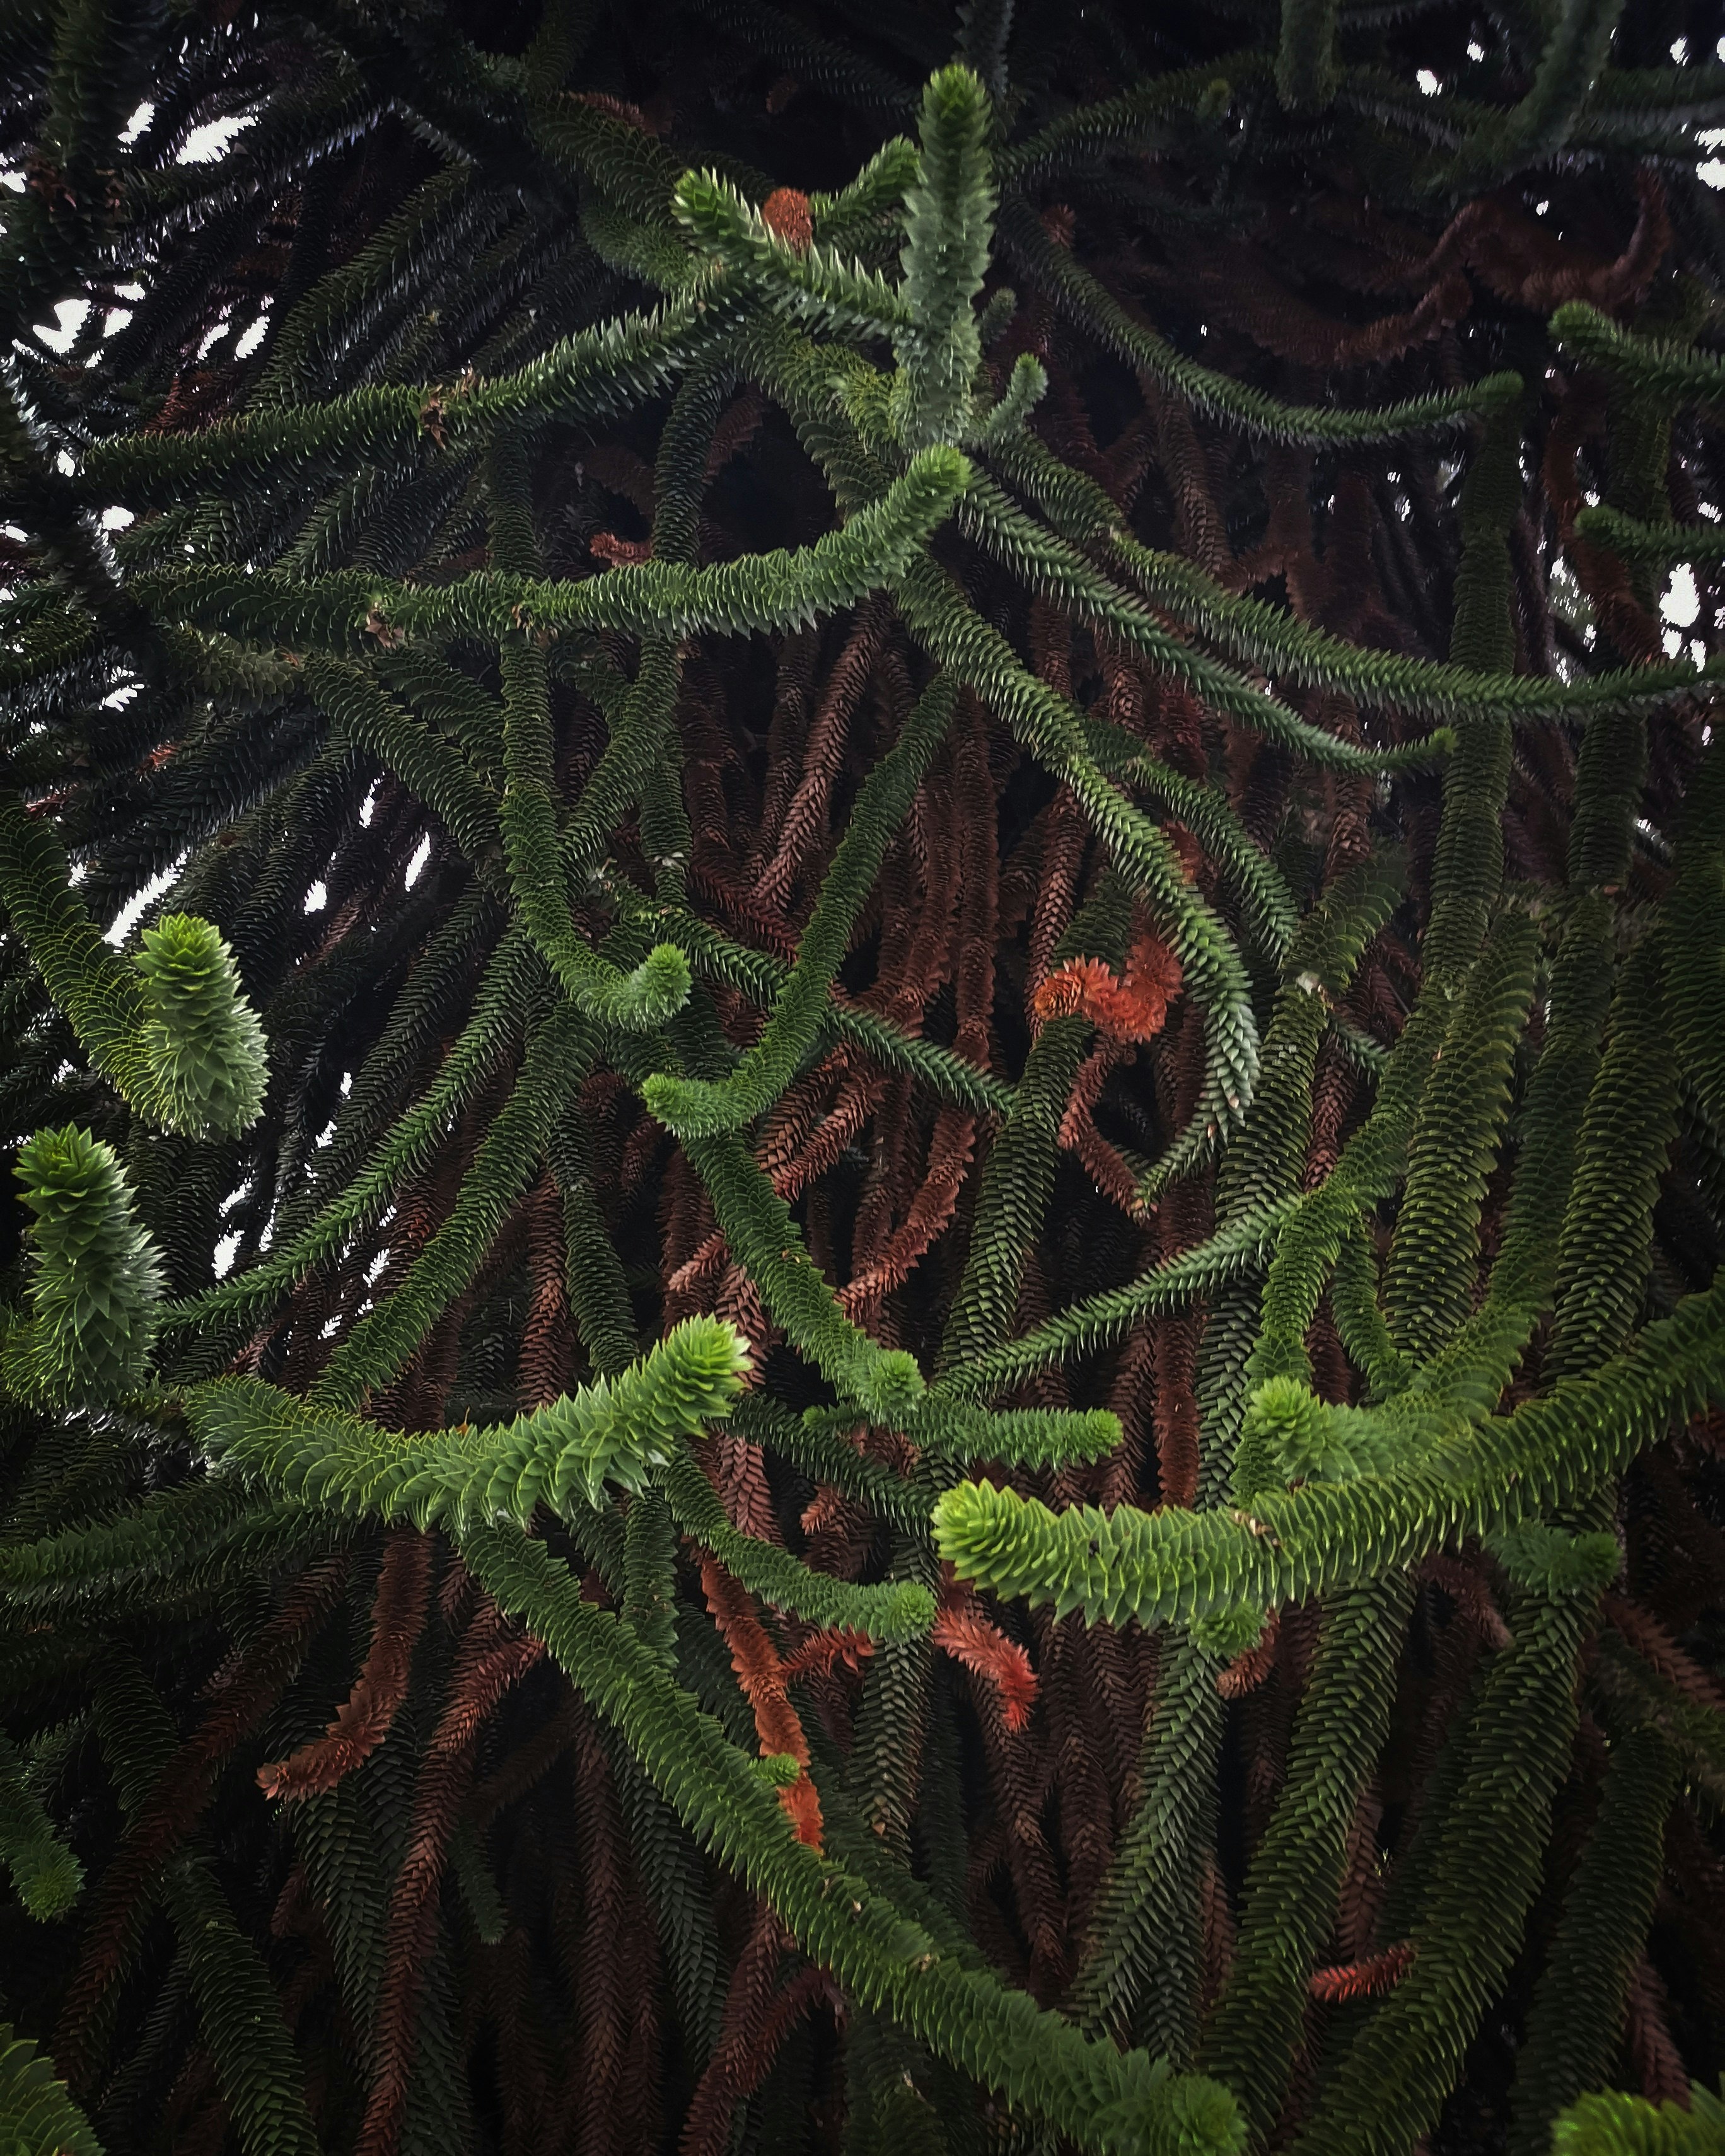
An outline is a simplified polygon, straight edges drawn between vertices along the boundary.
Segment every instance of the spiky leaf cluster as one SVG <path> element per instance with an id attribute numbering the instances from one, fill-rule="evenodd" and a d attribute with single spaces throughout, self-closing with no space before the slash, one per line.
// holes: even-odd
<path id="1" fill-rule="evenodd" d="M 193 1428 L 205 1453 L 300 1503 L 410 1519 L 420 1529 L 446 1518 L 462 1526 L 505 1519 L 526 1527 L 542 1502 L 557 1512 L 599 1506 L 608 1485 L 637 1495 L 661 1476 L 683 1443 L 727 1414 L 749 1368 L 748 1351 L 731 1327 L 691 1318 L 614 1379 L 602 1378 L 511 1423 L 408 1437 L 287 1401 L 276 1389 L 236 1379 L 201 1388 L 187 1404 Z"/>
<path id="2" fill-rule="evenodd" d="M 268 1076 L 264 1031 L 240 985 L 231 947 L 213 925 L 193 916 L 176 913 L 145 931 L 134 963 L 145 984 L 144 1055 L 162 1124 L 170 1130 L 195 1137 L 230 1137 L 251 1127 L 261 1111 Z"/>
<path id="3" fill-rule="evenodd" d="M 16 1168 L 24 1203 L 33 1215 L 28 1317 L 14 1323 L 3 1350 L 6 1383 L 23 1398 L 60 1407 L 110 1403 L 139 1385 L 154 1332 L 164 1272 L 154 1241 L 136 1217 L 134 1197 L 113 1148 L 74 1125 L 37 1132 L 19 1151 Z"/>

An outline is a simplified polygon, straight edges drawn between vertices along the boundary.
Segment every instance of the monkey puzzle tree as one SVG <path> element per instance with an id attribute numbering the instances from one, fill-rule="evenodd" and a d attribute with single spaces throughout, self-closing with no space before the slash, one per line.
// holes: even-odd
<path id="1" fill-rule="evenodd" d="M 0 2148 L 279 2156 L 723 2151 L 1695 2152 L 1725 2146 L 1725 751 L 1711 730 L 1725 561 L 1725 254 L 1707 131 L 1725 124 L 1724 20 L 1700 0 L 1103 4 L 473 0 L 17 0 L 5 11 L 0 1094 L 17 1169 L 1 1373 Z"/>

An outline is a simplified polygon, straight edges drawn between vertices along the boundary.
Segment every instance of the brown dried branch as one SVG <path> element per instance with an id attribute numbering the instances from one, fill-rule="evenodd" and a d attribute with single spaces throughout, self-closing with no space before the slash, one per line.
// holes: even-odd
<path id="1" fill-rule="evenodd" d="M 371 1643 L 352 1689 L 323 1736 L 304 1745 L 285 1760 L 267 1763 L 258 1770 L 258 1783 L 268 1798 L 293 1800 L 326 1792 L 364 1761 L 385 1738 L 407 1691 L 413 1652 L 424 1624 L 434 1541 L 432 1536 L 401 1528 L 387 1536 L 372 1609 Z"/>

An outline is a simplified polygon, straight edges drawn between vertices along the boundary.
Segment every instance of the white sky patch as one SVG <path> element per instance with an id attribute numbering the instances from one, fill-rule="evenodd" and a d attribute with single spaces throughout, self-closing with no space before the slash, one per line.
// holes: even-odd
<path id="1" fill-rule="evenodd" d="M 1680 36 L 1673 41 L 1670 49 L 1670 56 L 1674 62 L 1680 65 L 1686 64 L 1688 58 L 1688 45 L 1686 37 Z"/>
<path id="2" fill-rule="evenodd" d="M 1693 625 L 1698 616 L 1700 602 L 1692 569 L 1686 562 L 1675 568 L 1661 599 L 1661 610 L 1664 621 L 1680 629 L 1686 629 Z"/>
<path id="3" fill-rule="evenodd" d="M 1716 190 L 1725 189 L 1725 159 L 1715 155 L 1697 167 L 1697 177 L 1709 187 Z M 1716 151 L 1725 145 L 1725 129 L 1701 130 L 1697 138 L 1701 146 L 1711 151 Z M 1721 41 L 1721 58 L 1725 59 L 1725 40 Z"/>
<path id="4" fill-rule="evenodd" d="M 111 532 L 126 529 L 136 521 L 134 512 L 120 506 L 113 506 L 103 511 L 100 521 L 102 530 Z"/>
<path id="5" fill-rule="evenodd" d="M 176 162 L 182 165 L 217 162 L 225 156 L 239 134 L 255 123 L 255 115 L 228 116 L 210 121 L 192 130 L 177 155 Z"/>
<path id="6" fill-rule="evenodd" d="M 240 1236 L 236 1230 L 218 1239 L 214 1249 L 213 1259 L 213 1270 L 216 1279 L 225 1278 L 230 1271 L 239 1246 Z"/>
<path id="7" fill-rule="evenodd" d="M 304 901 L 304 911 L 308 914 L 321 911 L 326 906 L 328 896 L 326 884 L 323 879 L 318 879 L 311 885 Z"/>
<path id="8" fill-rule="evenodd" d="M 136 141 L 151 123 L 154 116 L 155 108 L 153 102 L 146 100 L 136 109 L 119 138 L 121 143 L 128 145 Z"/>
<path id="9" fill-rule="evenodd" d="M 1420 69 L 1415 79 L 1423 95 L 1429 96 L 1437 95 L 1442 86 L 1438 77 L 1431 69 Z"/>
<path id="10" fill-rule="evenodd" d="M 375 783 L 368 790 L 358 812 L 358 820 L 362 827 L 367 827 L 371 824 L 375 809 L 377 789 Z M 15 535 L 21 538 L 24 536 L 21 531 Z"/>
<path id="11" fill-rule="evenodd" d="M 248 358 L 260 346 L 269 329 L 270 316 L 267 311 L 259 316 L 234 344 L 234 357 L 238 359 Z"/>
<path id="12" fill-rule="evenodd" d="M 1467 55 L 1470 60 L 1476 63 L 1483 60 L 1485 57 L 1485 48 L 1476 41 L 1470 41 L 1467 47 Z"/>
<path id="13" fill-rule="evenodd" d="M 59 356 L 67 352 L 83 326 L 89 313 L 89 303 L 82 300 L 68 300 L 58 303 L 55 309 L 55 324 L 52 326 L 39 323 L 33 326 L 36 336 L 48 348 Z"/>
<path id="14" fill-rule="evenodd" d="M 121 945 L 147 908 L 164 894 L 183 867 L 187 855 L 182 852 L 172 863 L 161 871 L 125 905 L 105 934 L 105 941 L 117 947 Z"/>
<path id="15" fill-rule="evenodd" d="M 404 875 L 404 886 L 410 889 L 417 880 L 429 858 L 432 841 L 429 832 L 423 838 L 407 865 Z"/>

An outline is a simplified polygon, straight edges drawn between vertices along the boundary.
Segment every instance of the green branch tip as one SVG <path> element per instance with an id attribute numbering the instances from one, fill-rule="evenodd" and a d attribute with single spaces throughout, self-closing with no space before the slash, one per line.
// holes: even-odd
<path id="1" fill-rule="evenodd" d="M 859 1399 L 873 1419 L 886 1425 L 901 1423 L 912 1413 L 926 1391 L 925 1382 L 914 1357 L 905 1350 L 887 1350 L 872 1358 L 857 1384 Z"/>
<path id="2" fill-rule="evenodd" d="M 1255 1605 L 1224 1608 L 1194 1621 L 1189 1630 L 1194 1645 L 1225 1664 L 1251 1651 L 1260 1641 L 1265 1629 L 1266 1612 Z"/>
<path id="3" fill-rule="evenodd" d="M 1671 2101 L 1656 2103 L 1644 2097 L 1615 2091 L 1604 2091 L 1583 2096 L 1553 2122 L 1552 2156 L 1714 2156 L 1725 2143 L 1725 2080 L 1716 2094 L 1697 2082 L 1691 2084 L 1689 2109 Z"/>
<path id="4" fill-rule="evenodd" d="M 991 104 L 983 84 L 968 68 L 954 64 L 935 73 L 926 87 L 920 115 L 918 177 L 906 195 L 902 292 L 910 320 L 895 337 L 895 352 L 901 371 L 894 397 L 894 416 L 900 439 L 911 450 L 954 440 L 966 430 L 982 349 L 975 302 L 988 269 L 996 197 L 990 175 Z"/>
<path id="5" fill-rule="evenodd" d="M 1322 1402 L 1297 1378 L 1281 1374 L 1267 1378 L 1249 1399 L 1243 1419 L 1232 1483 L 1236 1502 L 1247 1505 L 1260 1492 L 1301 1482 L 1345 1481 L 1360 1474 L 1379 1472 L 1393 1462 L 1393 1441 L 1372 1415 Z"/>
<path id="6" fill-rule="evenodd" d="M 593 1014 L 605 1016 L 630 1031 L 644 1031 L 658 1028 L 680 1010 L 688 999 L 693 978 L 686 954 L 676 944 L 659 943 L 626 978 L 610 1008 Z"/>
<path id="7" fill-rule="evenodd" d="M 145 931 L 134 963 L 144 985 L 143 1044 L 150 1087 L 159 1118 L 167 1129 L 182 1135 L 208 1138 L 236 1136 L 256 1122 L 262 1111 L 268 1078 L 265 1039 L 260 1023 L 241 988 L 232 949 L 213 923 L 181 912 Z"/>
<path id="8" fill-rule="evenodd" d="M 1550 335 L 1561 350 L 1624 378 L 1642 394 L 1693 398 L 1712 403 L 1725 397 L 1725 361 L 1672 341 L 1637 336 L 1584 301 L 1571 301 L 1556 310 L 1549 319 Z"/>
<path id="9" fill-rule="evenodd" d="M 54 1406 L 107 1404 L 136 1389 L 144 1374 L 163 1282 L 162 1267 L 152 1240 L 134 1217 L 132 1195 L 113 1149 L 73 1124 L 62 1129 L 38 1131 L 20 1149 L 16 1167 L 25 1204 L 36 1216 L 28 1230 L 33 1255 L 31 1317 L 13 1328 L 3 1351 L 5 1383 L 21 1398 Z"/>
<path id="10" fill-rule="evenodd" d="M 1576 515 L 1574 529 L 1579 539 L 1609 549 L 1625 562 L 1666 563 L 1680 560 L 1709 567 L 1725 560 L 1725 525 L 1643 521 L 1603 503 L 1586 506 Z M 1717 676 L 1725 663 L 1717 653 L 1707 660 L 1697 680 Z"/>
<path id="11" fill-rule="evenodd" d="M 1615 1579 L 1622 1568 L 1623 1552 L 1615 1535 L 1604 1532 L 1575 1534 L 1535 1521 L 1486 1536 L 1486 1545 L 1516 1584 L 1550 1598 L 1603 1590 Z"/>
<path id="12" fill-rule="evenodd" d="M 348 1514 L 409 1521 L 422 1530 L 445 1520 L 459 1530 L 498 1520 L 527 1525 L 540 1502 L 561 1512 L 599 1507 L 608 1487 L 639 1494 L 671 1462 L 680 1444 L 727 1417 L 752 1366 L 747 1344 L 732 1326 L 709 1317 L 686 1319 L 635 1363 L 504 1424 L 403 1435 L 303 1401 L 255 1378 L 223 1378 L 187 1389 L 184 1410 L 194 1438 L 210 1461 L 239 1471 L 285 1496 Z"/>

